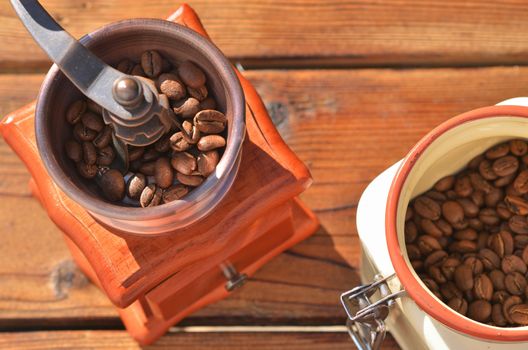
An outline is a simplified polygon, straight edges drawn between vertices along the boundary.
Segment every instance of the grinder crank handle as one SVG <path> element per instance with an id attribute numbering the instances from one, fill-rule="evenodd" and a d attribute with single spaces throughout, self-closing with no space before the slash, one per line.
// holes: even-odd
<path id="1" fill-rule="evenodd" d="M 10 0 L 17 14 L 29 32 L 42 49 L 46 52 L 51 59 L 82 93 L 112 114 L 127 122 L 132 122 L 139 116 L 143 116 L 150 111 L 155 99 L 152 93 L 139 79 L 125 74 L 109 66 L 82 45 L 59 25 L 40 4 L 37 0 Z"/>

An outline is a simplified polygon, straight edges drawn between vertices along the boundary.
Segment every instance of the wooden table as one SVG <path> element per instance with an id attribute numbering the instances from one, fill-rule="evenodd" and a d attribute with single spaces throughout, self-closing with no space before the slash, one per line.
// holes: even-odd
<path id="1" fill-rule="evenodd" d="M 264 99 L 282 136 L 312 171 L 315 183 L 301 198 L 319 215 L 322 226 L 314 236 L 270 262 L 242 289 L 226 300 L 206 308 L 187 319 L 151 348 L 237 349 L 352 349 L 353 345 L 342 327 L 345 317 L 338 302 L 338 295 L 358 283 L 359 247 L 355 224 L 356 205 L 364 188 L 381 171 L 403 157 L 413 144 L 434 126 L 454 115 L 477 107 L 490 105 L 507 98 L 528 94 L 528 56 L 528 2 L 521 0 L 487 2 L 451 0 L 435 1 L 287 1 L 228 0 L 224 1 L 190 1 L 217 45 L 235 62 L 240 62 Z M 29 176 L 24 166 L 6 144 L 0 141 L 0 348 L 71 348 L 122 349 L 139 348 L 124 330 L 113 307 L 102 293 L 87 281 L 72 262 L 61 235 L 29 192 L 27 185 Z M 0 117 L 34 99 L 50 63 L 18 22 L 7 1 L 0 3 Z M 79 36 L 109 22 L 130 17 L 166 17 L 179 3 L 167 0 L 137 1 L 113 0 L 47 0 L 42 2 L 69 31 Z M 399 348 L 392 339 L 387 339 L 385 349 Z"/>

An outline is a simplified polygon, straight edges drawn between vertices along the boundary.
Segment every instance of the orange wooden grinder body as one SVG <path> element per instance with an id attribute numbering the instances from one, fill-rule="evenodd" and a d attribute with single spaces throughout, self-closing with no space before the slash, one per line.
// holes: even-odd
<path id="1" fill-rule="evenodd" d="M 33 177 L 30 183 L 33 194 L 39 199 L 51 218 L 61 230 L 75 260 L 84 272 L 105 292 L 116 306 L 126 327 L 133 337 L 144 345 L 153 342 L 177 322 L 194 311 L 229 295 L 224 286 L 226 280 L 219 265 L 227 261 L 233 264 L 239 272 L 250 276 L 261 266 L 275 256 L 312 234 L 318 226 L 317 218 L 295 197 L 311 185 L 311 176 L 306 167 L 285 144 L 275 129 L 259 96 L 249 82 L 238 73 L 247 103 L 246 114 L 247 133 L 242 150 L 242 162 L 236 180 L 229 192 L 212 214 L 197 223 L 173 233 L 157 237 L 143 237 L 111 231 L 101 226 L 79 205 L 66 196 L 52 181 L 41 162 L 35 142 L 34 121 L 35 102 L 7 116 L 0 125 L 3 137 L 25 163 Z M 168 19 L 208 36 L 195 13 L 188 5 L 183 5 Z"/>

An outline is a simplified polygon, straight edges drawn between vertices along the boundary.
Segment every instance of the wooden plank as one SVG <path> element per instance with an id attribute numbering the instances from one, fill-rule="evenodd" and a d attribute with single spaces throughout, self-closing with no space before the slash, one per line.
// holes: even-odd
<path id="1" fill-rule="evenodd" d="M 51 349 L 83 349 L 87 348 L 96 350 L 139 349 L 151 350 L 166 349 L 221 350 L 241 350 L 245 349 L 260 350 L 268 349 L 315 350 L 329 349 L 336 350 L 342 349 L 347 350 L 353 348 L 353 343 L 345 332 L 269 332 L 264 331 L 251 333 L 237 332 L 171 333 L 161 338 L 158 342 L 151 346 L 141 347 L 136 343 L 123 331 L 78 331 L 7 333 L 0 333 L 0 349 L 15 349 L 38 350 Z M 392 337 L 388 336 L 381 350 L 395 350 L 399 348 Z"/>
<path id="2" fill-rule="evenodd" d="M 340 293 L 358 283 L 359 249 L 354 220 L 357 203 L 364 188 L 378 173 L 404 156 L 411 146 L 431 128 L 455 114 L 523 94 L 528 86 L 528 68 L 497 67 L 487 68 L 390 70 L 249 71 L 245 73 L 257 87 L 270 109 L 281 133 L 294 150 L 309 165 L 315 180 L 314 185 L 302 196 L 306 203 L 317 212 L 322 224 L 316 235 L 276 258 L 257 273 L 254 279 L 228 299 L 205 308 L 186 320 L 185 324 L 342 324 L 345 315 L 337 301 Z M 0 279 L 0 326 L 6 330 L 18 327 L 35 328 L 41 325 L 64 325 L 64 319 L 73 318 L 80 322 L 115 322 L 115 313 L 104 297 L 89 284 L 70 282 L 82 279 L 68 262 L 68 255 L 59 233 L 28 193 L 25 183 L 28 177 L 20 163 L 4 144 L 0 150 L 0 231 L 4 233 L 0 246 L 0 273 L 7 278 Z M 39 76 L 0 76 L 0 105 L 12 107 L 27 102 L 36 90 Z M 12 88 L 26 83 L 27 89 L 22 94 Z"/>
<path id="3" fill-rule="evenodd" d="M 426 65 L 525 64 L 528 58 L 528 44 L 525 39 L 528 34 L 528 2 L 521 0 L 481 1 L 477 0 L 376 1 L 372 0 L 327 2 L 323 1 L 301 0 L 288 1 L 230 0 L 221 3 L 211 0 L 189 0 L 190 5 L 198 12 L 215 43 L 232 59 L 241 61 L 249 66 L 353 65 Z M 44 0 L 43 4 L 61 24 L 78 37 L 108 23 L 126 18 L 143 17 L 165 17 L 177 8 L 178 2 L 171 0 L 137 1 L 116 0 L 111 2 L 102 0 Z M 0 67 L 25 69 L 46 66 L 48 61 L 23 28 L 7 1 L 0 3 Z"/>

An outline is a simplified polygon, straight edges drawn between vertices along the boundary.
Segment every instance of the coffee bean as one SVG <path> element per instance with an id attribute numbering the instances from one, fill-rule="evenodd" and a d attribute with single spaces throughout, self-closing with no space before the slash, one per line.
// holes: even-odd
<path id="1" fill-rule="evenodd" d="M 441 266 L 442 273 L 446 276 L 446 278 L 450 280 L 453 279 L 455 268 L 461 264 L 461 262 L 458 258 L 452 257 L 447 257 L 443 262 Z"/>
<path id="2" fill-rule="evenodd" d="M 528 246 L 525 246 L 522 252 L 522 253 L 521 257 L 525 264 L 528 264 Z"/>
<path id="3" fill-rule="evenodd" d="M 82 123 L 78 123 L 74 126 L 73 133 L 74 136 L 78 141 L 83 142 L 90 142 L 94 140 L 97 135 L 97 132 L 88 128 L 86 128 Z"/>
<path id="4" fill-rule="evenodd" d="M 521 274 L 518 272 L 514 272 L 506 274 L 504 283 L 506 289 L 510 294 L 515 295 L 523 295 L 527 286 L 527 282 L 525 277 Z"/>
<path id="5" fill-rule="evenodd" d="M 468 310 L 468 305 L 466 300 L 460 297 L 454 297 L 448 301 L 447 305 L 454 310 L 459 313 L 465 316 Z"/>
<path id="6" fill-rule="evenodd" d="M 440 218 L 441 208 L 439 204 L 435 201 L 425 196 L 421 196 L 414 200 L 413 208 L 415 212 L 424 217 L 431 220 L 436 220 Z"/>
<path id="7" fill-rule="evenodd" d="M 94 178 L 97 174 L 98 169 L 96 165 L 94 164 L 87 164 L 81 161 L 76 164 L 77 168 L 78 171 L 81 176 L 85 178 L 90 179 Z"/>
<path id="8" fill-rule="evenodd" d="M 495 174 L 499 176 L 507 176 L 512 174 L 516 172 L 519 167 L 519 163 L 518 159 L 514 156 L 505 156 L 495 160 L 492 167 Z"/>
<path id="9" fill-rule="evenodd" d="M 472 289 L 474 285 L 474 281 L 471 266 L 464 264 L 456 266 L 453 277 L 456 285 L 461 291 L 466 291 Z"/>
<path id="10" fill-rule="evenodd" d="M 146 177 L 142 174 L 141 173 L 137 173 L 133 175 L 129 178 L 129 179 L 126 186 L 127 191 L 126 189 L 127 194 L 130 198 L 138 200 L 140 198 L 141 194 L 146 186 L 147 186 L 147 181 Z"/>
<path id="11" fill-rule="evenodd" d="M 519 272 L 524 275 L 527 271 L 527 266 L 521 258 L 515 255 L 508 255 L 503 258 L 501 264 L 502 270 L 507 274 L 514 272 Z"/>
<path id="12" fill-rule="evenodd" d="M 490 208 L 485 208 L 480 211 L 479 215 L 479 219 L 486 225 L 493 226 L 493 225 L 497 225 L 500 221 L 500 219 L 497 213 L 494 209 Z"/>
<path id="13" fill-rule="evenodd" d="M 489 159 L 496 159 L 507 155 L 510 150 L 509 145 L 508 143 L 503 143 L 492 147 L 487 151 L 485 153 L 485 157 Z"/>
<path id="14" fill-rule="evenodd" d="M 178 102 L 174 107 L 173 105 L 173 110 L 175 114 L 183 118 L 193 118 L 200 110 L 200 101 L 193 97 L 189 97 L 191 98 L 188 98 L 183 101 Z"/>
<path id="15" fill-rule="evenodd" d="M 420 258 L 421 256 L 421 254 L 420 250 L 416 245 L 412 244 L 409 244 L 406 246 L 407 254 L 410 260 L 415 260 Z"/>
<path id="16" fill-rule="evenodd" d="M 489 160 L 485 159 L 483 160 L 482 160 L 478 167 L 480 175 L 485 179 L 488 180 L 494 180 L 498 178 L 498 174 L 496 174 L 492 166 L 492 164 Z"/>
<path id="17" fill-rule="evenodd" d="M 187 137 L 184 133 L 184 136 L 187 142 L 192 145 L 196 144 L 199 140 L 201 136 L 201 134 L 199 130 L 189 121 L 185 119 L 182 125 L 183 128 L 190 137 Z"/>
<path id="18" fill-rule="evenodd" d="M 158 52 L 154 50 L 150 50 L 143 53 L 141 57 L 141 66 L 144 72 L 148 77 L 153 78 L 157 77 L 161 73 L 162 69 L 163 61 L 162 63 L 162 58 Z"/>
<path id="19" fill-rule="evenodd" d="M 423 261 L 419 260 L 411 260 L 411 265 L 415 271 L 419 273 L 420 272 L 423 270 L 424 265 Z"/>
<path id="20" fill-rule="evenodd" d="M 458 199 L 458 196 L 454 190 L 449 190 L 445 192 L 447 198 L 452 200 L 457 199 Z"/>
<path id="21" fill-rule="evenodd" d="M 148 186 L 144 188 L 140 196 L 139 202 L 140 202 L 141 207 L 152 207 L 156 206 L 161 203 L 162 194 L 162 190 L 155 184 L 149 184 Z"/>
<path id="22" fill-rule="evenodd" d="M 465 253 L 476 252 L 477 250 L 477 246 L 476 242 L 467 240 L 461 240 L 459 241 L 455 241 L 450 244 L 448 248 L 450 252 Z"/>
<path id="23" fill-rule="evenodd" d="M 470 266 L 472 270 L 473 275 L 478 275 L 482 273 L 484 268 L 482 261 L 477 257 L 475 256 L 468 256 L 464 261 L 463 263 Z"/>
<path id="24" fill-rule="evenodd" d="M 498 326 L 503 326 L 507 325 L 508 322 L 503 313 L 501 304 L 494 304 L 492 307 L 491 317 L 494 323 Z"/>
<path id="25" fill-rule="evenodd" d="M 171 163 L 172 167 L 177 171 L 182 174 L 187 175 L 191 175 L 197 168 L 197 162 L 195 157 L 191 154 L 187 152 L 179 152 L 181 153 L 176 153 L 172 156 Z M 416 230 L 415 235 L 417 235 L 417 230 L 415 225 L 414 227 Z"/>
<path id="26" fill-rule="evenodd" d="M 473 188 L 478 191 L 482 191 L 484 194 L 488 194 L 493 188 L 489 182 L 483 178 L 480 174 L 476 173 L 470 173 L 468 177 L 470 183 L 472 187 Z"/>
<path id="27" fill-rule="evenodd" d="M 116 68 L 119 71 L 126 74 L 130 74 L 132 71 L 135 65 L 135 63 L 128 59 L 123 59 L 123 60 L 119 62 Z"/>
<path id="28" fill-rule="evenodd" d="M 439 291 L 439 287 L 438 285 L 433 279 L 429 278 L 422 278 L 422 282 L 426 285 L 428 289 L 434 292 Z"/>
<path id="29" fill-rule="evenodd" d="M 489 272 L 489 277 L 493 285 L 494 290 L 504 290 L 505 288 L 505 275 L 503 271 L 496 269 L 493 270 Z"/>
<path id="30" fill-rule="evenodd" d="M 524 194 L 528 193 L 528 170 L 522 170 L 515 179 L 513 183 L 513 188 L 520 194 Z"/>
<path id="31" fill-rule="evenodd" d="M 443 236 L 439 238 L 438 237 L 438 241 L 442 248 L 442 249 L 446 249 L 450 241 L 447 237 Z"/>
<path id="32" fill-rule="evenodd" d="M 68 107 L 68 108 L 66 112 L 66 120 L 72 125 L 77 123 L 81 120 L 81 116 L 84 114 L 87 108 L 87 105 L 85 100 L 78 100 L 74 102 Z"/>
<path id="33" fill-rule="evenodd" d="M 110 166 L 114 160 L 116 156 L 116 154 L 114 148 L 110 146 L 108 146 L 97 150 L 97 159 L 96 163 L 100 166 Z"/>
<path id="34" fill-rule="evenodd" d="M 185 186 L 181 184 L 177 184 L 170 187 L 163 192 L 163 194 L 162 199 L 163 203 L 168 203 L 182 198 L 186 195 L 187 195 L 189 191 L 188 187 Z"/>
<path id="35" fill-rule="evenodd" d="M 505 176 L 499 178 L 494 181 L 493 184 L 496 187 L 504 187 L 512 183 L 516 176 L 516 173 L 512 173 L 512 174 Z"/>
<path id="36" fill-rule="evenodd" d="M 505 300 L 507 300 L 511 295 L 505 290 L 501 290 L 499 291 L 495 291 L 492 297 L 492 302 L 501 304 L 502 305 L 504 304 Z"/>
<path id="37" fill-rule="evenodd" d="M 442 214 L 445 219 L 451 224 L 454 225 L 463 221 L 464 217 L 464 211 L 462 207 L 458 202 L 454 201 L 447 201 L 442 204 Z M 436 202 L 434 204 L 438 205 Z"/>
<path id="38" fill-rule="evenodd" d="M 487 322 L 491 315 L 491 309 L 492 309 L 491 305 L 488 301 L 484 300 L 476 300 L 469 304 L 467 316 L 479 322 Z"/>
<path id="39" fill-rule="evenodd" d="M 517 215 L 513 216 L 512 216 L 508 222 L 509 228 L 514 232 L 518 234 L 528 234 L 528 223 L 526 219 L 526 217 Z"/>
<path id="40" fill-rule="evenodd" d="M 128 151 L 129 157 L 129 161 L 132 162 L 136 160 L 141 159 L 145 151 L 145 148 L 141 147 L 129 147 L 129 153 Z"/>
<path id="41" fill-rule="evenodd" d="M 206 177 L 213 173 L 219 161 L 220 157 L 217 151 L 210 151 L 208 152 L 204 152 L 199 154 L 197 159 L 198 171 L 202 176 Z"/>
<path id="42" fill-rule="evenodd" d="M 442 295 L 445 300 L 449 300 L 455 297 L 457 297 L 462 298 L 463 294 L 455 285 L 452 281 L 447 281 L 447 282 L 439 286 L 439 290 L 441 295 Z"/>
<path id="43" fill-rule="evenodd" d="M 82 146 L 83 154 L 83 161 L 88 165 L 92 165 L 96 163 L 97 158 L 97 154 L 95 146 L 92 143 L 88 142 L 83 142 Z"/>
<path id="44" fill-rule="evenodd" d="M 187 86 L 194 88 L 198 88 L 206 84 L 206 79 L 205 75 L 201 69 L 197 65 L 190 61 L 184 61 L 179 65 L 178 70 L 178 75 Z"/>
<path id="45" fill-rule="evenodd" d="M 442 237 L 443 233 L 435 224 L 434 222 L 428 219 L 422 219 L 421 224 L 421 226 L 423 230 L 427 234 L 432 236 L 436 238 L 438 238 Z M 416 230 L 416 236 L 418 232 Z M 407 232 L 406 235 L 407 237 Z"/>
<path id="46" fill-rule="evenodd" d="M 206 87 L 207 86 L 203 86 L 196 88 L 188 87 L 187 90 L 188 94 L 193 97 L 200 101 L 203 101 L 208 95 L 208 91 Z"/>
<path id="47" fill-rule="evenodd" d="M 520 249 L 524 249 L 528 244 L 528 235 L 520 234 L 519 235 L 515 235 L 515 236 L 513 239 L 514 244 L 514 248 Z"/>
<path id="48" fill-rule="evenodd" d="M 154 174 L 156 184 L 161 188 L 165 189 L 171 186 L 174 178 L 174 173 L 168 158 L 163 157 L 158 159 L 157 159 L 155 163 Z"/>
<path id="49" fill-rule="evenodd" d="M 462 207 L 464 211 L 464 215 L 469 218 L 477 217 L 479 212 L 479 206 L 476 205 L 471 199 L 467 198 L 460 198 L 456 200 Z"/>
<path id="50" fill-rule="evenodd" d="M 157 163 L 153 162 L 146 162 L 148 163 L 144 163 L 140 166 L 139 171 L 143 174 L 147 176 L 154 176 L 155 172 L 155 168 L 156 168 L 155 164 Z"/>
<path id="51" fill-rule="evenodd" d="M 110 126 L 106 126 L 97 136 L 93 141 L 93 144 L 99 149 L 107 147 L 112 141 L 112 134 L 113 132 L 111 127 Z"/>
<path id="52" fill-rule="evenodd" d="M 457 240 L 476 240 L 478 236 L 477 232 L 473 229 L 469 228 L 462 230 L 456 232 L 453 237 Z"/>
<path id="53" fill-rule="evenodd" d="M 200 102 L 200 108 L 201 110 L 205 110 L 209 109 L 211 110 L 215 110 L 217 107 L 216 101 L 211 97 L 209 96 Z"/>
<path id="54" fill-rule="evenodd" d="M 495 252 L 490 249 L 484 248 L 479 251 L 478 255 L 482 262 L 485 268 L 489 270 L 496 269 L 500 268 L 501 262 L 500 258 L 499 257 Z"/>
<path id="55" fill-rule="evenodd" d="M 122 175 L 118 170 L 114 169 L 110 169 L 105 172 L 101 177 L 99 182 L 102 192 L 106 199 L 113 202 L 119 201 L 123 199 L 125 194 L 125 184 L 124 179 Z"/>
<path id="56" fill-rule="evenodd" d="M 177 132 L 170 137 L 170 145 L 173 150 L 178 152 L 182 152 L 188 150 L 191 146 L 186 140 L 182 132 Z"/>
<path id="57" fill-rule="evenodd" d="M 492 282 L 489 277 L 485 274 L 480 274 L 475 277 L 474 284 L 473 292 L 476 299 L 481 299 L 489 301 L 491 300 L 493 293 L 493 286 Z"/>
<path id="58" fill-rule="evenodd" d="M 455 177 L 453 175 L 449 175 L 442 178 L 435 183 L 434 188 L 436 190 L 442 192 L 449 190 L 454 187 L 453 186 L 455 181 Z"/>
<path id="59" fill-rule="evenodd" d="M 227 119 L 223 113 L 213 110 L 201 110 L 194 118 L 194 122 L 197 128 L 202 132 L 210 134 L 220 133 L 226 128 Z"/>
<path id="60" fill-rule="evenodd" d="M 131 75 L 143 77 L 147 77 L 147 76 L 142 67 L 140 64 L 136 64 L 132 70 L 131 73 Z"/>
<path id="61" fill-rule="evenodd" d="M 483 206 L 484 204 L 485 199 L 485 195 L 483 191 L 473 191 L 469 198 L 470 198 L 473 203 L 479 208 Z"/>
<path id="62" fill-rule="evenodd" d="M 427 192 L 424 195 L 436 201 L 442 202 L 443 201 L 447 200 L 447 196 L 443 193 L 437 191 L 431 190 Z"/>
<path id="63" fill-rule="evenodd" d="M 509 143 L 510 151 L 513 155 L 518 156 L 524 156 L 528 151 L 528 144 L 523 140 L 511 140 Z"/>
<path id="64" fill-rule="evenodd" d="M 105 125 L 101 117 L 91 112 L 85 112 L 81 117 L 81 121 L 83 125 L 87 128 L 92 130 L 98 133 L 104 129 Z"/>
<path id="65" fill-rule="evenodd" d="M 457 178 L 455 182 L 454 189 L 455 193 L 460 197 L 466 197 L 470 196 L 473 191 L 474 190 L 469 177 L 467 176 L 464 176 Z"/>
<path id="66" fill-rule="evenodd" d="M 514 247 L 514 240 L 511 233 L 506 230 L 501 230 L 499 233 L 504 243 L 504 255 L 511 255 L 513 251 Z"/>
<path id="67" fill-rule="evenodd" d="M 450 237 L 453 233 L 453 228 L 445 220 L 441 219 L 440 219 L 435 222 L 435 225 L 442 231 L 443 235 Z"/>
<path id="68" fill-rule="evenodd" d="M 426 255 L 431 253 L 436 250 L 441 250 L 441 246 L 438 241 L 438 240 L 430 236 L 424 235 L 425 236 L 420 236 L 417 241 L 417 245 L 421 252 Z"/>
<path id="69" fill-rule="evenodd" d="M 79 162 L 82 160 L 83 156 L 83 152 L 82 147 L 79 143 L 74 140 L 68 140 L 65 144 L 65 148 L 66 154 L 69 158 L 75 162 Z"/>
<path id="70" fill-rule="evenodd" d="M 503 200 L 504 196 L 504 192 L 501 189 L 497 188 L 492 188 L 485 196 L 485 205 L 490 208 L 495 208 L 499 202 Z"/>
<path id="71" fill-rule="evenodd" d="M 154 148 L 150 148 L 146 149 L 142 156 L 142 161 L 147 162 L 153 161 L 158 159 L 160 157 L 160 153 Z"/>
<path id="72" fill-rule="evenodd" d="M 477 239 L 477 249 L 479 250 L 484 248 L 487 247 L 487 243 L 489 238 L 489 233 L 482 231 L 479 235 Z"/>
<path id="73" fill-rule="evenodd" d="M 480 154 L 473 158 L 468 162 L 467 167 L 468 168 L 472 170 L 476 170 L 479 166 L 479 165 L 482 161 L 484 159 L 484 155 Z"/>
<path id="74" fill-rule="evenodd" d="M 522 326 L 528 325 L 528 304 L 519 304 L 512 306 L 509 310 L 509 316 L 513 323 L 520 325 L 524 325 Z"/>
<path id="75" fill-rule="evenodd" d="M 157 80 L 157 85 L 158 89 L 170 99 L 176 101 L 181 99 L 185 97 L 186 93 L 185 87 L 183 85 L 179 80 L 177 75 L 170 73 L 164 73 L 159 76 Z"/>
<path id="76" fill-rule="evenodd" d="M 514 295 L 509 297 L 504 301 L 502 308 L 503 313 L 505 317 L 508 321 L 509 323 L 513 323 L 513 320 L 511 319 L 509 311 L 515 305 L 521 304 L 522 303 L 522 299 L 518 296 Z"/>
<path id="77" fill-rule="evenodd" d="M 440 250 L 439 250 L 432 253 L 425 259 L 424 263 L 426 267 L 433 265 L 441 264 L 448 255 L 446 251 Z"/>
<path id="78" fill-rule="evenodd" d="M 204 180 L 204 178 L 198 175 L 186 175 L 181 173 L 177 173 L 176 176 L 177 180 L 181 183 L 188 186 L 195 187 L 201 185 Z"/>
<path id="79" fill-rule="evenodd" d="M 524 215 L 522 216 L 528 215 L 528 201 L 520 197 L 516 196 L 506 196 L 504 200 L 504 202 L 509 210 L 514 214 L 517 215 Z"/>
<path id="80" fill-rule="evenodd" d="M 203 137 L 198 141 L 197 146 L 198 150 L 204 152 L 220 148 L 225 146 L 226 145 L 226 141 L 222 136 L 218 135 L 208 135 Z"/>
<path id="81" fill-rule="evenodd" d="M 497 233 L 491 235 L 488 240 L 488 244 L 489 248 L 495 252 L 499 257 L 503 257 L 505 254 L 505 245 L 503 239 L 499 233 Z"/>

